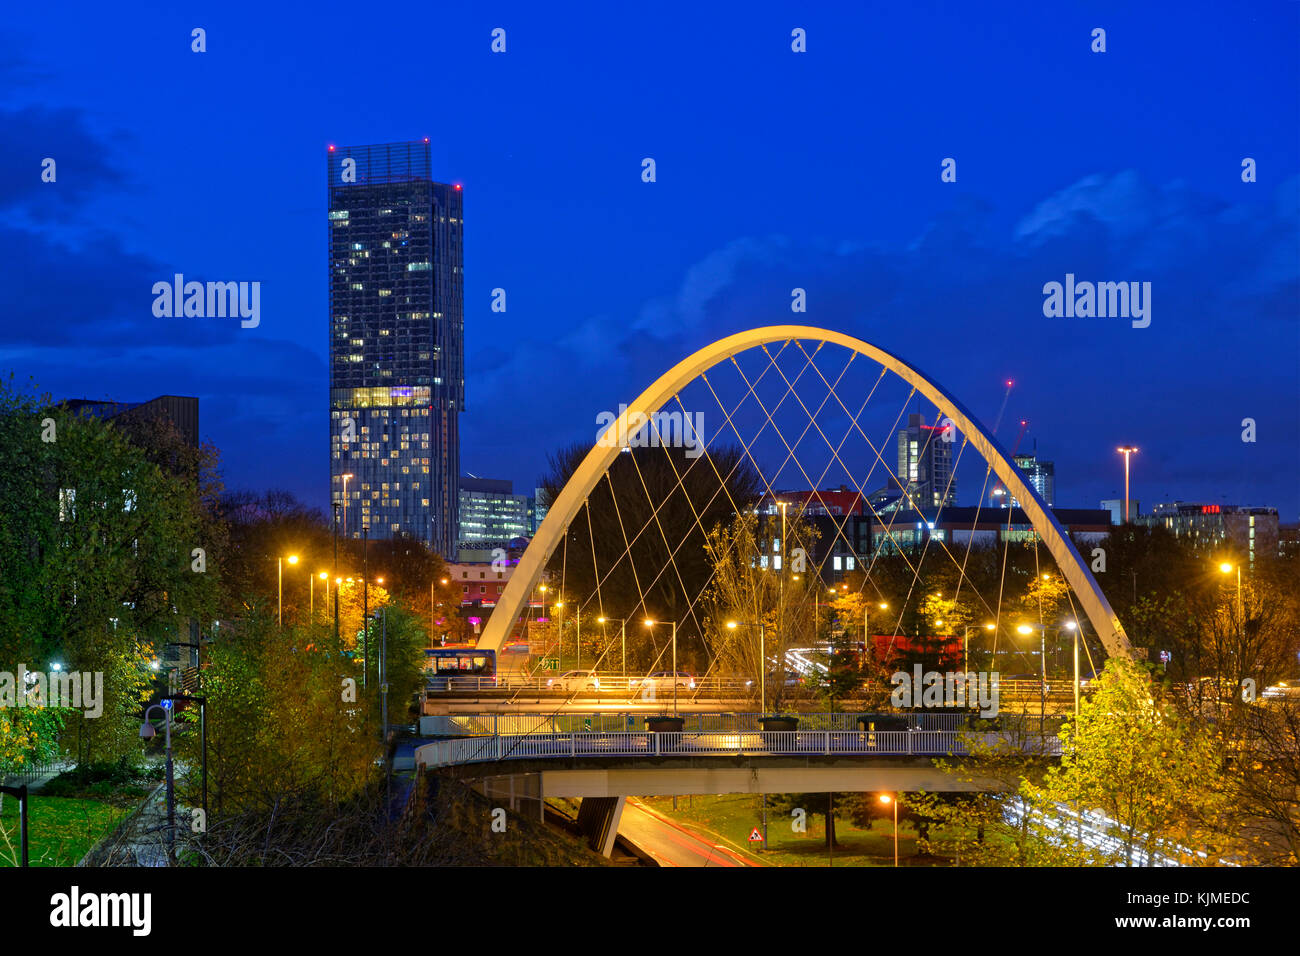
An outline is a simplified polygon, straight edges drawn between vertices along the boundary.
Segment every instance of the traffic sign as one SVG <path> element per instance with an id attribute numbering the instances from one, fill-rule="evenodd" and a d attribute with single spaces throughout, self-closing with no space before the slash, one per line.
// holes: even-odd
<path id="1" fill-rule="evenodd" d="M 748 839 L 750 843 L 759 842 L 763 842 L 763 838 L 759 830 L 756 826 L 751 832 Z"/>
<path id="2" fill-rule="evenodd" d="M 558 670 L 558 666 L 559 662 L 558 658 L 544 658 L 541 662 L 541 669 L 546 670 Z"/>

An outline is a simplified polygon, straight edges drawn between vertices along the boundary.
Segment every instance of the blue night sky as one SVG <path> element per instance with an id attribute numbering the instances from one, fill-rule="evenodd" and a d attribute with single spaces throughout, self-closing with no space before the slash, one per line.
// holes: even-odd
<path id="1" fill-rule="evenodd" d="M 1135 443 L 1134 498 L 1272 505 L 1290 522 L 1300 514 L 1300 10 L 1298 2 L 1103 4 L 772 3 L 611 5 L 322 3 L 305 6 L 258 3 L 132 4 L 10 5 L 0 32 L 0 369 L 57 396 L 139 400 L 165 393 L 199 395 L 203 436 L 220 446 L 228 488 L 284 487 L 322 508 L 328 500 L 326 144 L 431 139 L 436 179 L 465 184 L 467 413 L 462 420 L 462 470 L 531 487 L 556 445 L 595 438 L 595 414 L 627 401 L 688 352 L 745 327 L 792 322 L 848 331 L 913 361 L 991 424 L 1009 377 L 1017 380 L 999 437 L 1011 445 L 1015 420 L 1028 417 L 1039 454 L 1056 462 L 1058 505 L 1088 508 L 1123 491 L 1118 444 Z M 261 326 L 243 330 L 236 319 L 154 318 L 151 285 L 178 272 L 190 278 L 262 282 Z M 1083 280 L 1152 282 L 1152 325 L 1136 330 L 1123 318 L 1045 318 L 1042 286 L 1069 273 Z M 791 288 L 807 289 L 808 313 L 790 313 Z M 507 289 L 508 313 L 490 311 L 492 288 Z M 40 182 L 42 158 L 57 159 L 57 183 Z M 957 183 L 940 182 L 942 158 L 957 159 Z M 191 28 L 207 30 L 207 53 L 191 53 Z M 1092 28 L 1106 28 L 1107 53 L 1090 52 Z M 507 53 L 490 52 L 492 28 L 507 30 Z M 790 51 L 792 28 L 806 29 L 808 53 Z M 641 158 L 657 160 L 657 183 L 641 182 Z M 1258 182 L 1241 182 L 1242 158 L 1257 160 Z M 1258 442 L 1241 441 L 1244 417 L 1257 420 Z"/>

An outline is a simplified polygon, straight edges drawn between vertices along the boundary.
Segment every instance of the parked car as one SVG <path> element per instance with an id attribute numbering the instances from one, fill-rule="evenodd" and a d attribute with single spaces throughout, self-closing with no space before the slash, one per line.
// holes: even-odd
<path id="1" fill-rule="evenodd" d="M 568 694 L 590 690 L 600 691 L 600 683 L 595 670 L 586 671 L 574 670 L 548 680 L 547 688 Z"/>

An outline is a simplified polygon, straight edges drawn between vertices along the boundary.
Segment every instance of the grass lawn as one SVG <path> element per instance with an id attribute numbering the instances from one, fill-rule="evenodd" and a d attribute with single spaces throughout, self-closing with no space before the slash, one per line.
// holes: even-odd
<path id="1" fill-rule="evenodd" d="M 95 800 L 76 798 L 45 797 L 38 790 L 29 800 L 29 858 L 32 866 L 73 866 L 130 811 Z M 0 815 L 0 867 L 17 866 L 20 862 L 18 799 L 5 795 Z"/>
<path id="2" fill-rule="evenodd" d="M 747 794 L 677 797 L 678 809 L 673 811 L 673 797 L 643 797 L 642 802 L 689 830 L 704 832 L 719 837 L 718 841 L 765 865 L 776 866 L 855 866 L 892 866 L 894 861 L 893 821 L 878 821 L 873 829 L 860 829 L 837 814 L 836 827 L 837 844 L 832 858 L 826 850 L 824 817 L 808 816 L 806 833 L 793 833 L 788 817 L 769 807 L 768 814 L 769 848 L 760 854 L 749 849 L 748 837 L 753 827 L 761 827 L 761 803 L 759 797 Z M 918 856 L 916 850 L 916 832 L 904 822 L 899 829 L 899 866 L 951 866 L 952 860 L 946 856 Z M 931 830 L 931 840 L 942 843 L 942 831 Z"/>

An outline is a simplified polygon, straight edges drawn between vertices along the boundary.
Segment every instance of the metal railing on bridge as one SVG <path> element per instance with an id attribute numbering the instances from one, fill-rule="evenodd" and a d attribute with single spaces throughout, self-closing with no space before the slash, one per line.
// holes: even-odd
<path id="1" fill-rule="evenodd" d="M 549 674 L 545 676 L 520 676 L 505 674 L 493 677 L 431 677 L 426 680 L 425 694 L 482 694 L 492 696 L 535 694 L 539 696 L 642 700 L 665 700 L 674 697 L 672 678 L 634 677 L 596 674 L 600 686 L 588 686 L 585 681 L 565 680 L 560 676 Z M 680 682 L 675 693 L 679 700 L 744 700 L 759 697 L 756 681 L 733 677 L 702 677 Z M 999 679 L 996 683 L 1000 695 L 1012 699 L 1040 699 L 1042 686 L 1041 681 Z M 1071 681 L 1048 681 L 1046 696 L 1050 699 L 1065 699 L 1073 696 Z M 814 692 L 810 686 L 792 681 L 786 686 L 786 696 L 792 699 L 811 698 Z M 767 691 L 772 696 L 772 684 Z"/>
<path id="2" fill-rule="evenodd" d="M 567 711 L 553 714 L 529 714 L 525 713 L 428 715 L 420 718 L 419 729 L 421 737 L 594 732 L 604 734 L 645 730 L 647 717 L 653 720 L 654 715 L 623 713 L 588 713 Z M 853 732 L 881 718 L 905 719 L 913 732 L 962 731 L 969 727 L 970 715 L 966 713 L 895 712 L 874 714 L 860 713 L 802 713 L 789 716 L 798 718 L 798 732 L 811 731 Z M 756 713 L 682 713 L 683 731 L 689 733 L 760 733 L 763 715 Z M 1035 715 L 1005 715 L 1001 726 L 1015 725 L 1021 732 L 1055 735 L 1065 718 L 1051 715 L 1041 720 Z"/>
<path id="3" fill-rule="evenodd" d="M 950 731 L 795 731 L 739 732 L 589 732 L 509 734 L 452 739 L 428 743 L 416 749 L 416 764 L 437 767 L 506 760 L 585 757 L 758 756 L 959 756 L 968 753 L 969 734 Z M 1059 753 L 1059 740 L 1043 737 L 1037 742 L 1043 754 Z M 979 735 L 996 739 L 1000 734 Z"/>

